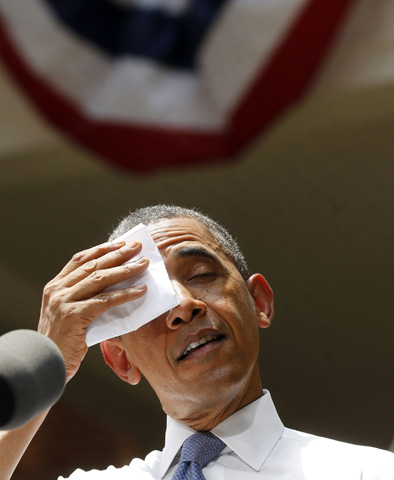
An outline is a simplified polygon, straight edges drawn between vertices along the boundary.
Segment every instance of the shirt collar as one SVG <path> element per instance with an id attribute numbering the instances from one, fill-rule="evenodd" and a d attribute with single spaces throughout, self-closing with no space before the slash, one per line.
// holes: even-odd
<path id="1" fill-rule="evenodd" d="M 229 417 L 211 431 L 225 442 L 227 446 L 246 462 L 250 467 L 257 471 L 259 470 L 284 432 L 284 427 L 277 413 L 269 391 L 263 390 L 263 396 L 235 413 Z M 163 477 L 186 439 L 196 431 L 171 417 L 167 417 L 167 428 L 165 440 L 165 446 L 160 460 L 159 477 Z"/>

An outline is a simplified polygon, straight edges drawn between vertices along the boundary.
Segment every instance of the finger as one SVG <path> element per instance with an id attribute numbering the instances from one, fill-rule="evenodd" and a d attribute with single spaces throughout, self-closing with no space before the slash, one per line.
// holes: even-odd
<path id="1" fill-rule="evenodd" d="M 116 267 L 101 270 L 97 270 L 68 290 L 68 301 L 76 301 L 86 299 L 97 295 L 107 288 L 142 274 L 148 267 L 149 261 L 146 257 L 142 257 L 141 259 Z"/>
<path id="2" fill-rule="evenodd" d="M 89 317 L 89 321 L 92 321 L 94 317 L 114 307 L 137 299 L 143 296 L 146 292 L 147 288 L 145 284 L 140 284 L 135 286 L 110 292 L 102 292 L 84 301 L 85 307 L 85 312 Z"/>
<path id="3" fill-rule="evenodd" d="M 55 280 L 59 280 L 65 277 L 71 272 L 75 271 L 79 267 L 84 264 L 94 259 L 99 258 L 108 253 L 119 249 L 126 244 L 124 241 L 116 241 L 112 242 L 107 242 L 80 252 L 76 253 L 72 258 L 65 266 L 57 276 Z"/>
<path id="4" fill-rule="evenodd" d="M 93 258 L 84 263 L 75 270 L 69 273 L 61 284 L 66 287 L 71 287 L 87 277 L 95 271 L 106 269 L 122 265 L 141 252 L 142 246 L 140 242 L 133 242 L 129 244 L 105 254 L 98 258 Z"/>

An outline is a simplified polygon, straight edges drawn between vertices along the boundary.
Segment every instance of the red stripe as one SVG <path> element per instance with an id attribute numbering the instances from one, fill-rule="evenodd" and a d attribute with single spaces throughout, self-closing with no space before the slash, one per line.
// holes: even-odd
<path id="1" fill-rule="evenodd" d="M 232 116 L 228 130 L 219 135 L 178 129 L 151 128 L 97 121 L 86 117 L 77 106 L 63 97 L 48 85 L 28 67 L 11 41 L 4 22 L 0 22 L 0 53 L 16 79 L 29 95 L 37 108 L 56 126 L 84 145 L 120 166 L 142 171 L 146 171 L 170 165 L 176 166 L 222 160 L 234 154 L 265 128 L 284 110 L 305 91 L 323 60 L 341 25 L 347 12 L 356 0 L 311 0 L 298 18 L 284 40 L 274 53 L 268 65 L 260 73 Z"/>

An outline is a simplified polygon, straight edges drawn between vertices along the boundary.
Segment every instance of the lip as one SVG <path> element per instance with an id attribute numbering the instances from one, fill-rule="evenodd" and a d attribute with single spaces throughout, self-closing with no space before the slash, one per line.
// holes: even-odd
<path id="1" fill-rule="evenodd" d="M 219 336 L 223 338 L 225 336 L 215 328 L 203 328 L 192 334 L 188 335 L 182 339 L 176 351 L 176 360 L 180 361 L 188 358 L 189 355 L 193 356 L 198 352 L 206 347 L 210 346 L 213 342 L 209 342 L 194 352 L 188 355 L 187 357 L 183 358 L 184 352 L 188 345 L 194 342 L 198 342 L 204 337 L 208 335 L 219 337 Z"/>
<path id="2" fill-rule="evenodd" d="M 223 342 L 224 338 L 222 336 L 216 340 L 214 340 L 210 341 L 202 346 L 201 346 L 195 350 L 190 351 L 187 356 L 179 360 L 179 361 L 184 362 L 189 362 L 191 361 L 200 359 L 206 356 L 211 352 L 217 348 Z"/>

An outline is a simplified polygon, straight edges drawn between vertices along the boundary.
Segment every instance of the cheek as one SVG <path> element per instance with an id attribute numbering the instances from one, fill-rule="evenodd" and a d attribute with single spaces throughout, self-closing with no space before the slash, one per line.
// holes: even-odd
<path id="1" fill-rule="evenodd" d="M 209 303 L 213 311 L 225 320 L 229 326 L 237 336 L 245 336 L 249 331 L 251 336 L 255 337 L 258 330 L 257 322 L 258 320 L 257 311 L 253 300 L 247 290 L 241 286 L 234 294 L 234 289 L 231 288 L 223 289 L 215 296 L 210 295 Z"/>
<path id="2" fill-rule="evenodd" d="M 258 324 L 257 325 L 258 318 L 257 311 L 253 300 L 248 293 L 243 294 L 235 298 L 227 296 L 225 300 L 225 307 L 229 314 L 228 316 L 230 325 L 237 340 L 240 345 L 249 344 L 250 347 L 258 345 L 259 341 Z"/>
<path id="3" fill-rule="evenodd" d="M 133 364 L 142 371 L 154 357 L 152 352 L 158 352 L 157 339 L 154 330 L 150 324 L 147 324 L 130 334 L 130 341 L 128 345 L 128 357 Z"/>
<path id="4" fill-rule="evenodd" d="M 131 333 L 131 339 L 128 351 L 130 359 L 133 363 L 141 372 L 143 376 L 149 380 L 158 377 L 163 376 L 168 365 L 167 356 L 167 335 L 165 322 L 159 317 L 138 329 L 137 331 Z"/>

